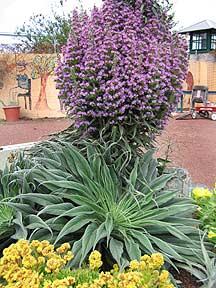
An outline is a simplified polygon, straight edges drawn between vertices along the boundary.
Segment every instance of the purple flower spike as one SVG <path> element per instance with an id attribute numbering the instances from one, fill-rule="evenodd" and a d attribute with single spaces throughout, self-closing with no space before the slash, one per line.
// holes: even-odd
<path id="1" fill-rule="evenodd" d="M 171 30 L 171 21 L 165 9 L 158 18 L 152 10 L 153 0 L 135 0 L 136 5 L 131 5 L 122 0 L 104 0 L 101 8 L 94 8 L 89 15 L 75 11 L 72 16 L 72 30 L 67 44 L 62 51 L 62 57 L 56 70 L 59 95 L 67 109 L 69 116 L 74 118 L 76 127 L 90 131 L 94 131 L 101 128 L 105 125 L 114 125 L 118 124 L 123 127 L 139 125 L 139 131 L 148 131 L 149 127 L 153 127 L 157 132 L 163 128 L 181 93 L 181 88 L 187 69 L 188 62 L 187 51 L 187 44 L 184 38 Z"/>

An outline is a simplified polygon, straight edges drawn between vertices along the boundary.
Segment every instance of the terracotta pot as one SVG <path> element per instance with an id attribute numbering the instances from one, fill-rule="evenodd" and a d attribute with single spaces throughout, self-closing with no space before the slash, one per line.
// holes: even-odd
<path id="1" fill-rule="evenodd" d="M 5 117 L 7 122 L 11 122 L 18 121 L 20 117 L 20 106 L 7 106 L 3 107 L 3 108 L 5 115 Z"/>

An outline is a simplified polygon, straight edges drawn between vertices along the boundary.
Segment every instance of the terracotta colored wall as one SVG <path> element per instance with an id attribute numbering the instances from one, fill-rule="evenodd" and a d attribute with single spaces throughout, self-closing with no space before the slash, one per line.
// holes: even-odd
<path id="1" fill-rule="evenodd" d="M 10 90 L 18 85 L 16 79 L 17 75 L 27 75 L 31 81 L 31 92 L 32 106 L 30 110 L 29 106 L 29 100 L 27 97 L 27 109 L 25 109 L 24 97 L 18 97 L 19 103 L 21 107 L 21 117 L 31 118 L 58 117 L 64 117 L 65 115 L 64 111 L 63 111 L 58 98 L 53 75 L 54 66 L 52 61 L 56 62 L 56 55 L 43 55 L 27 54 L 14 55 L 0 54 L 0 83 L 3 82 L 3 87 L 0 91 L 0 100 L 2 100 L 6 103 L 10 102 L 11 98 L 16 98 L 19 93 L 24 93 L 28 91 L 20 88 Z M 207 54 L 203 56 L 199 55 L 195 57 L 191 57 L 189 65 L 189 70 L 191 73 L 187 83 L 185 82 L 183 86 L 183 90 L 188 90 L 191 85 L 204 85 L 208 86 L 210 91 L 216 91 L 216 60 L 210 55 Z M 38 104 L 41 86 L 41 75 L 35 75 L 35 67 L 38 63 L 38 59 L 43 65 L 50 61 L 52 69 L 49 69 L 50 65 L 47 66 L 49 71 L 45 89 L 47 105 L 43 103 Z M 185 94 L 183 100 L 183 108 L 190 108 L 190 95 Z M 209 101 L 216 102 L 216 94 L 214 95 L 209 95 Z M 0 119 L 4 119 L 4 114 L 2 109 L 0 107 Z"/>
<path id="2" fill-rule="evenodd" d="M 4 101 L 5 104 L 9 103 L 13 98 L 18 100 L 21 107 L 21 117 L 33 118 L 56 117 L 64 117 L 65 115 L 64 111 L 61 108 L 60 102 L 57 96 L 57 91 L 55 87 L 54 77 L 53 73 L 54 65 L 49 65 L 47 61 L 56 61 L 56 55 L 36 55 L 32 54 L 24 55 L 12 55 L 0 54 L 0 82 L 3 81 L 3 87 L 0 91 L 0 99 Z M 18 81 L 16 79 L 17 75 L 27 75 L 30 80 L 31 78 L 31 94 L 32 106 L 30 110 L 29 103 L 29 99 L 27 96 L 27 108 L 25 110 L 24 97 L 16 97 L 20 93 L 26 93 L 27 90 L 19 88 L 14 88 L 18 85 Z M 42 104 L 38 105 L 39 98 L 41 86 L 41 74 L 37 73 L 35 75 L 34 71 L 39 72 L 37 70 L 38 58 L 42 65 L 47 65 L 45 70 L 48 72 L 46 86 L 44 90 L 46 94 L 47 105 Z M 0 107 L 0 119 L 4 119 L 4 114 L 2 109 Z M 2 68 L 4 69 L 4 73 L 2 72 Z"/>

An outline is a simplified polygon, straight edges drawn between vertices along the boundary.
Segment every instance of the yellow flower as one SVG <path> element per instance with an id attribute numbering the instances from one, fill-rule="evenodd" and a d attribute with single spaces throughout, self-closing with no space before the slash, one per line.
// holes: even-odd
<path id="1" fill-rule="evenodd" d="M 66 288 L 70 286 L 69 281 L 66 279 L 60 279 L 62 280 L 56 279 L 58 280 L 54 280 L 54 282 L 52 284 L 52 288 Z"/>
<path id="2" fill-rule="evenodd" d="M 67 243 L 60 246 L 58 251 L 47 241 L 35 241 L 31 243 L 25 240 L 21 240 L 4 250 L 3 256 L 0 260 L 0 277 L 5 281 L 6 285 L 0 285 L 0 288 L 71 288 L 76 283 L 76 279 L 71 276 L 59 280 L 59 271 L 65 268 L 65 265 L 73 256 L 72 252 L 67 250 L 71 247 Z M 175 288 L 170 282 L 168 271 L 160 269 L 164 262 L 163 256 L 159 253 L 155 253 L 150 256 L 146 255 L 142 256 L 140 261 L 134 260 L 130 262 L 130 268 L 120 273 L 117 263 L 110 272 L 100 272 L 94 271 L 93 274 L 98 276 L 92 278 L 91 273 L 88 269 L 80 270 L 79 274 L 83 274 L 83 279 L 88 276 L 85 283 L 76 285 L 77 288 L 101 288 L 105 287 L 110 288 L 151 288 L 157 284 L 161 288 Z M 97 269 L 102 265 L 101 254 L 97 251 L 93 251 L 89 257 L 90 269 Z M 62 271 L 67 273 L 71 270 Z M 22 256 L 25 251 L 27 253 Z M 38 249 L 41 251 L 39 254 Z"/>
<path id="3" fill-rule="evenodd" d="M 41 243 L 37 246 L 36 250 L 38 254 L 39 252 L 39 254 L 42 253 L 43 247 Z"/>
<path id="4" fill-rule="evenodd" d="M 50 245 L 49 241 L 45 240 L 41 241 L 42 246 L 45 247 L 49 246 Z"/>
<path id="5" fill-rule="evenodd" d="M 27 254 L 27 256 L 23 258 L 22 263 L 22 265 L 26 268 L 31 268 L 37 265 L 37 260 L 32 256 L 28 256 Z"/>
<path id="6" fill-rule="evenodd" d="M 63 244 L 58 248 L 56 250 L 57 253 L 62 254 L 66 253 L 70 248 L 71 248 L 69 243 L 65 243 Z"/>
<path id="7" fill-rule="evenodd" d="M 167 270 L 163 270 L 160 275 L 159 277 L 159 281 L 163 283 L 167 281 L 169 277 L 169 272 Z"/>
<path id="8" fill-rule="evenodd" d="M 100 268 L 102 265 L 103 264 L 101 260 L 101 255 L 99 251 L 95 250 L 90 254 L 89 259 L 89 266 L 91 270 L 92 268 L 92 270 Z"/>
<path id="9" fill-rule="evenodd" d="M 22 239 L 18 240 L 18 242 L 16 244 L 17 247 L 21 246 L 20 247 L 24 246 L 28 246 L 29 244 L 28 240 L 25 240 Z"/>
<path id="10" fill-rule="evenodd" d="M 54 251 L 54 246 L 52 245 L 48 245 L 46 246 L 41 250 L 41 254 L 44 256 L 47 256 Z"/>
<path id="11" fill-rule="evenodd" d="M 68 277 L 64 279 L 57 279 L 52 282 L 50 281 L 45 281 L 43 288 L 67 288 L 74 284 L 75 282 L 75 278 L 73 277 Z"/>
<path id="12" fill-rule="evenodd" d="M 75 282 L 75 278 L 71 276 L 70 276 L 68 277 L 67 278 L 67 279 L 69 283 L 69 285 L 73 285 Z"/>
<path id="13" fill-rule="evenodd" d="M 216 233 L 212 231 L 209 231 L 208 234 L 208 238 L 211 239 L 216 237 Z"/>
<path id="14" fill-rule="evenodd" d="M 35 240 L 30 243 L 26 240 L 20 240 L 16 243 L 11 245 L 3 251 L 3 256 L 0 260 L 0 277 L 6 282 L 6 286 L 0 284 L 0 288 L 40 288 L 67 288 L 75 283 L 75 277 L 69 277 L 60 280 L 55 278 L 53 280 L 55 281 L 46 281 L 44 282 L 46 275 L 41 268 L 40 264 L 41 265 L 45 264 L 45 271 L 49 273 L 53 273 L 52 276 L 57 277 L 54 273 L 58 273 L 73 256 L 71 251 L 67 251 L 70 247 L 70 245 L 66 243 L 61 246 L 62 251 L 68 252 L 64 255 L 61 255 L 56 252 L 53 245 L 52 245 L 47 241 L 42 241 L 42 242 Z"/>
<path id="15" fill-rule="evenodd" d="M 70 251 L 66 252 L 68 253 L 63 257 L 64 260 L 68 262 L 74 258 L 74 256 L 72 252 Z"/>
<path id="16" fill-rule="evenodd" d="M 46 269 L 45 267 L 46 272 L 50 273 L 53 272 L 57 272 L 55 273 L 59 272 L 59 269 L 63 267 L 65 263 L 63 259 L 60 257 L 55 257 L 48 259 L 48 260 L 46 264 Z"/>
<path id="17" fill-rule="evenodd" d="M 201 198 L 210 198 L 214 195 L 213 194 L 210 190 L 209 192 L 209 189 L 201 187 L 197 187 L 193 189 L 192 194 L 195 200 L 199 200 Z"/>
<path id="18" fill-rule="evenodd" d="M 131 261 L 129 266 L 131 270 L 135 270 L 139 269 L 139 262 L 137 260 L 133 260 Z"/>
<path id="19" fill-rule="evenodd" d="M 43 285 L 43 288 L 52 288 L 52 282 L 50 281 L 45 281 Z"/>
<path id="20" fill-rule="evenodd" d="M 112 280 L 113 278 L 113 277 L 110 272 L 104 272 L 106 273 L 102 272 L 101 271 L 99 279 L 101 279 L 103 281 L 108 282 Z"/>
<path id="21" fill-rule="evenodd" d="M 45 264 L 46 261 L 44 257 L 40 256 L 39 256 L 37 260 L 39 265 L 44 264 Z"/>
<path id="22" fill-rule="evenodd" d="M 141 267 L 139 267 L 141 271 L 144 271 L 146 269 L 147 265 L 145 261 L 140 261 L 140 265 L 139 266 Z"/>
<path id="23" fill-rule="evenodd" d="M 119 271 L 119 267 L 118 264 L 114 264 L 113 267 L 114 272 L 118 272 Z"/>
<path id="24" fill-rule="evenodd" d="M 144 261 L 149 262 L 151 259 L 152 258 L 148 255 L 145 255 L 141 256 L 141 261 Z"/>
<path id="25" fill-rule="evenodd" d="M 30 247 L 35 248 L 36 248 L 41 245 L 40 241 L 36 240 L 34 240 L 30 243 Z"/>
<path id="26" fill-rule="evenodd" d="M 159 269 L 164 263 L 164 259 L 162 254 L 158 253 L 153 253 L 151 256 L 151 258 L 154 269 Z"/>

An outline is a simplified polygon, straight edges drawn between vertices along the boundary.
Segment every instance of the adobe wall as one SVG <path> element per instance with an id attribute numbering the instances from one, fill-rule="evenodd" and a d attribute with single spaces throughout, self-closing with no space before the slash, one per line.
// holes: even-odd
<path id="1" fill-rule="evenodd" d="M 208 86 L 209 92 L 208 98 L 210 102 L 216 102 L 216 58 L 213 54 L 207 53 L 206 54 L 190 55 L 189 67 L 189 71 L 192 76 L 192 80 L 191 77 L 187 77 L 186 83 L 184 83 L 183 90 L 188 91 L 192 90 L 191 89 L 190 84 L 197 85 L 201 85 Z M 190 106 L 190 94 L 189 92 L 184 94 L 183 103 L 184 103 L 183 107 L 185 108 L 189 108 Z"/>
<path id="2" fill-rule="evenodd" d="M 29 54 L 21 54 L 17 55 L 9 54 L 0 54 L 0 100 L 3 100 L 6 104 L 17 99 L 21 108 L 21 117 L 32 118 L 42 118 L 46 117 L 50 118 L 55 117 L 64 117 L 65 115 L 62 105 L 57 96 L 58 92 L 55 87 L 54 76 L 54 70 L 57 60 L 57 56 L 45 54 L 41 55 Z M 183 101 L 183 108 L 190 109 L 190 92 L 193 85 L 207 85 L 210 91 L 215 91 L 215 93 L 209 93 L 209 101 L 216 102 L 216 57 L 211 54 L 199 54 L 197 55 L 190 55 L 189 70 L 189 74 L 186 81 L 183 86 L 183 90 L 188 92 L 184 94 Z M 26 106 L 23 96 L 17 97 L 20 93 L 25 93 L 29 90 L 19 88 L 15 88 L 18 86 L 18 77 L 26 79 L 30 79 L 31 85 L 30 97 L 26 96 Z M 4 114 L 0 104 L 0 119 L 4 119 Z M 30 108 L 29 99 L 32 103 Z"/>
<path id="3" fill-rule="evenodd" d="M 56 117 L 64 117 L 65 115 L 63 108 L 57 96 L 57 91 L 55 87 L 54 76 L 54 70 L 57 60 L 56 55 L 49 55 L 45 54 L 41 55 L 29 54 L 25 55 L 25 54 L 14 55 L 10 54 L 0 54 L 0 87 L 3 86 L 0 90 L 0 99 L 6 104 L 12 103 L 18 99 L 19 104 L 21 107 L 21 117 L 33 118 Z M 19 94 L 28 93 L 28 89 L 16 88 L 18 85 L 18 78 L 27 83 L 28 79 L 31 81 L 31 87 L 30 96 L 26 96 L 26 104 L 25 106 L 24 96 Z M 0 119 L 4 119 L 3 109 L 0 108 Z M 30 102 L 32 103 L 30 108 Z"/>

